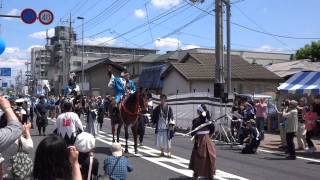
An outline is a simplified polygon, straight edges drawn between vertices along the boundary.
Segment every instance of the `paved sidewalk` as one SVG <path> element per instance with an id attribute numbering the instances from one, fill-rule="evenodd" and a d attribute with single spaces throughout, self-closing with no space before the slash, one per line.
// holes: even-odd
<path id="1" fill-rule="evenodd" d="M 265 137 L 264 141 L 261 142 L 260 147 L 261 147 L 272 150 L 281 151 L 283 151 L 277 147 L 279 147 L 281 142 L 280 139 L 280 135 L 278 134 L 271 134 L 265 133 Z M 307 157 L 320 159 L 320 140 L 318 139 L 312 139 L 313 142 L 317 149 L 317 151 L 313 153 L 309 153 L 304 151 L 305 150 L 297 150 L 297 140 L 298 139 L 294 138 L 295 145 L 296 147 L 296 151 L 297 155 Z"/>

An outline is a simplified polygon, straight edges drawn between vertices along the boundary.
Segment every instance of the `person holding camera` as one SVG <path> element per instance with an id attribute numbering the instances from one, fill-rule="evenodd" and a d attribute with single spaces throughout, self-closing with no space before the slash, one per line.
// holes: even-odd
<path id="1" fill-rule="evenodd" d="M 260 144 L 261 139 L 261 135 L 260 135 L 259 131 L 256 126 L 256 121 L 252 119 L 249 121 L 247 121 L 246 126 L 246 130 L 247 128 L 248 135 L 244 140 L 244 145 L 245 145 L 243 149 L 242 150 L 242 154 L 252 154 L 256 153 L 258 148 Z"/>
<path id="2" fill-rule="evenodd" d="M 2 128 L 0 130 L 0 153 L 4 151 L 9 145 L 14 143 L 22 133 L 22 127 L 21 123 L 19 123 L 18 119 L 13 110 L 11 107 L 10 102 L 6 99 L 4 97 L 0 96 L 0 107 L 3 112 L 4 112 L 6 120 L 6 125 Z"/>

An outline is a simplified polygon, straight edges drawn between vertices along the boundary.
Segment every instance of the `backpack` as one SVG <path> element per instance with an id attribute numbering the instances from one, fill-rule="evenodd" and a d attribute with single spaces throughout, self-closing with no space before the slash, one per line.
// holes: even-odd
<path id="1" fill-rule="evenodd" d="M 18 151 L 16 155 L 15 155 L 11 158 L 12 166 L 11 172 L 14 178 L 17 179 L 24 179 L 32 174 L 33 166 L 33 162 L 28 153 L 24 152 L 22 149 L 22 143 L 20 138 L 19 137 L 18 146 Z"/>

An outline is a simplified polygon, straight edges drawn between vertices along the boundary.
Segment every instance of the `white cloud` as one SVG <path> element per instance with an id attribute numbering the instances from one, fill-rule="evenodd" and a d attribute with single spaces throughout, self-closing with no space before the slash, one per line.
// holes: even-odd
<path id="1" fill-rule="evenodd" d="M 159 38 L 154 42 L 156 47 L 159 48 L 177 49 L 181 43 L 182 42 L 175 38 L 171 38 L 167 37 L 169 38 Z"/>
<path id="2" fill-rule="evenodd" d="M 27 52 L 31 53 L 32 48 L 44 48 L 44 46 L 42 45 L 34 45 L 30 46 L 27 50 Z"/>
<path id="3" fill-rule="evenodd" d="M 46 39 L 46 35 L 47 31 L 41 31 L 37 32 L 34 33 L 30 34 L 29 33 L 29 37 L 35 38 L 38 39 Z M 48 35 L 49 37 L 53 37 L 54 35 L 54 28 L 52 28 L 48 30 Z"/>
<path id="4" fill-rule="evenodd" d="M 197 45 L 196 45 L 187 45 L 181 48 L 184 50 L 192 49 L 199 48 L 201 47 Z"/>
<path id="5" fill-rule="evenodd" d="M 7 47 L 5 51 L 0 57 L 0 67 L 7 67 L 12 68 L 12 78 L 14 82 L 14 76 L 16 76 L 19 71 L 22 70 L 23 73 L 23 75 L 26 70 L 26 66 L 25 63 L 26 61 L 30 61 L 30 52 L 28 52 L 28 49 L 21 49 L 17 47 Z M 7 78 L 5 79 L 9 79 L 11 78 Z"/>
<path id="6" fill-rule="evenodd" d="M 181 2 L 181 0 L 152 0 L 152 4 L 157 8 L 162 9 L 168 9 L 175 6 L 179 5 Z"/>
<path id="7" fill-rule="evenodd" d="M 98 37 L 96 38 L 88 38 L 84 39 L 84 44 L 91 45 L 113 45 L 117 42 L 116 41 L 113 37 Z M 81 43 L 81 39 L 80 41 L 77 41 Z"/>
<path id="8" fill-rule="evenodd" d="M 19 10 L 15 8 L 11 10 L 5 15 L 9 15 L 16 16 L 20 14 L 20 10 Z M 12 20 L 13 18 L 5 17 L 7 18 L 3 18 L 7 20 Z"/>
<path id="9" fill-rule="evenodd" d="M 262 45 L 261 47 L 254 49 L 254 51 L 263 52 L 283 52 L 284 50 L 280 48 L 276 48 L 269 45 Z"/>
<path id="10" fill-rule="evenodd" d="M 144 10 L 140 9 L 136 9 L 134 12 L 134 15 L 138 18 L 145 18 L 146 16 L 146 12 Z"/>

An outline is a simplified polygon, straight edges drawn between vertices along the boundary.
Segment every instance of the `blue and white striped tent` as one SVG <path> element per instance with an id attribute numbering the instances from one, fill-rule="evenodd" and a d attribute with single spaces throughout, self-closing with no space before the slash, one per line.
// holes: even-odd
<path id="1" fill-rule="evenodd" d="M 299 72 L 287 80 L 285 83 L 281 84 L 278 88 L 281 92 L 297 94 L 303 94 L 316 95 L 320 94 L 320 72 Z"/>

